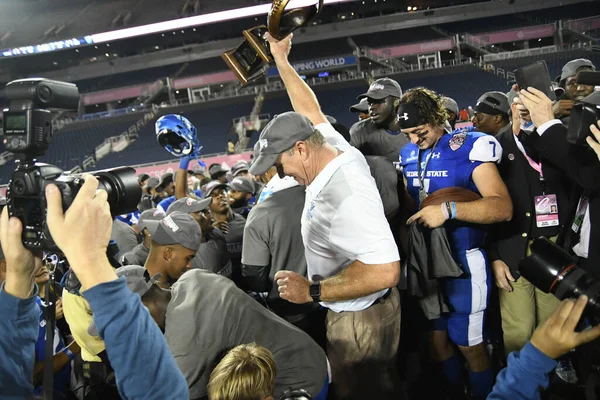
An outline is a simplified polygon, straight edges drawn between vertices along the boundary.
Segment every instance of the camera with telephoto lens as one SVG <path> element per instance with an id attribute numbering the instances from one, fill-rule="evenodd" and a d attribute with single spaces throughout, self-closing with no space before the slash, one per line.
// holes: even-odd
<path id="1" fill-rule="evenodd" d="M 546 293 L 551 293 L 560 300 L 568 298 L 577 298 L 582 295 L 586 295 L 589 299 L 584 315 L 595 325 L 600 324 L 600 281 L 591 276 L 582 269 L 577 267 L 576 260 L 558 246 L 546 238 L 537 238 L 531 245 L 531 255 L 523 259 L 519 265 L 519 272 L 536 287 Z"/>
<path id="2" fill-rule="evenodd" d="M 590 125 L 596 125 L 600 118 L 600 91 L 596 91 L 581 100 L 580 104 L 575 104 L 571 110 L 567 136 L 567 141 L 572 144 L 587 146 L 586 138 L 591 135 Z M 598 86 L 600 83 L 600 72 L 588 71 L 582 71 L 577 74 L 577 84 L 590 85 Z"/>
<path id="3" fill-rule="evenodd" d="M 46 223 L 47 208 L 45 189 L 48 184 L 55 184 L 61 191 L 64 212 L 68 209 L 84 182 L 80 175 L 71 175 L 52 165 L 36 162 L 35 158 L 44 155 L 52 140 L 52 115 L 50 109 L 76 110 L 79 105 L 79 93 L 75 84 L 38 78 L 17 80 L 10 82 L 5 86 L 5 96 L 9 106 L 4 109 L 3 128 L 3 140 L 6 150 L 14 154 L 18 165 L 11 177 L 6 194 L 9 215 L 20 218 L 23 225 L 23 243 L 26 248 L 33 250 L 57 250 L 56 246 L 52 239 Z M 107 191 L 111 212 L 113 216 L 129 213 L 137 209 L 137 205 L 141 196 L 141 189 L 137 181 L 134 168 L 120 167 L 94 173 L 99 182 L 99 188 Z"/>

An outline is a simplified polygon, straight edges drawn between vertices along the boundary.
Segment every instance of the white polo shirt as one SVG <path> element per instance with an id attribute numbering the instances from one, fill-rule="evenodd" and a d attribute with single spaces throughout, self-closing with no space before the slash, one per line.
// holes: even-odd
<path id="1" fill-rule="evenodd" d="M 356 260 L 366 264 L 383 264 L 400 260 L 398 249 L 385 216 L 382 202 L 374 180 L 371 175 L 369 167 L 362 153 L 353 147 L 327 122 L 315 127 L 325 136 L 327 142 L 343 152 L 328 164 L 306 189 L 306 198 L 302 219 L 302 235 L 305 248 L 308 275 L 311 280 L 318 281 L 338 274 Z M 368 296 L 346 301 L 330 302 L 321 302 L 322 305 L 336 312 L 365 310 L 387 291 L 383 290 Z"/>

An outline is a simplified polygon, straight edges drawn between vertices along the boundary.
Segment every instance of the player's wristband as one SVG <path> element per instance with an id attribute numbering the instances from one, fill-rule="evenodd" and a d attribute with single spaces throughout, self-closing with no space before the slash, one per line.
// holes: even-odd
<path id="1" fill-rule="evenodd" d="M 180 161 L 179 169 L 187 170 L 190 162 L 191 162 L 192 158 L 190 157 L 182 157 Z"/>
<path id="2" fill-rule="evenodd" d="M 450 219 L 456 219 L 457 210 L 456 207 L 456 203 L 454 202 L 449 202 L 451 210 L 450 215 Z"/>
<path id="3" fill-rule="evenodd" d="M 72 361 L 75 357 L 75 356 L 70 349 L 66 348 L 63 351 L 63 353 L 67 355 L 70 361 Z"/>
<path id="4" fill-rule="evenodd" d="M 443 203 L 439 206 L 441 206 L 441 210 L 444 216 L 445 220 L 451 219 L 450 218 L 450 214 L 451 210 L 450 206 L 448 202 L 444 203 Z"/>

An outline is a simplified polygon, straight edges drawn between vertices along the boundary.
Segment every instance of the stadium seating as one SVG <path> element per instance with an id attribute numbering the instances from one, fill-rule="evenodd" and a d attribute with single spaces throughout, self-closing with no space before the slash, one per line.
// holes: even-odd
<path id="1" fill-rule="evenodd" d="M 574 50 L 550 54 L 540 55 L 527 57 L 488 62 L 496 68 L 501 68 L 507 71 L 513 71 L 519 68 L 537 61 L 540 60 L 545 60 L 548 66 L 551 76 L 553 79 L 560 74 L 563 66 L 569 61 L 578 58 L 586 58 L 591 60 L 596 66 L 600 66 L 600 53 L 590 51 Z"/>
<path id="2" fill-rule="evenodd" d="M 152 68 L 124 73 L 111 75 L 107 77 L 88 79 L 75 82 L 82 93 L 103 90 L 125 86 L 151 82 L 163 77 L 172 77 L 181 68 L 182 64 L 173 64 L 167 66 Z M 375 48 L 384 46 L 418 42 L 439 39 L 445 36 L 427 27 L 407 29 L 365 35 L 360 35 L 353 38 L 359 46 L 364 46 Z M 319 41 L 319 46 L 315 46 L 314 43 L 301 43 L 294 46 L 294 51 L 291 56 L 292 62 L 335 56 L 352 53 L 353 49 L 348 45 L 345 38 L 338 38 Z M 218 72 L 226 70 L 226 65 L 220 57 L 189 62 L 180 75 L 181 77 Z"/>

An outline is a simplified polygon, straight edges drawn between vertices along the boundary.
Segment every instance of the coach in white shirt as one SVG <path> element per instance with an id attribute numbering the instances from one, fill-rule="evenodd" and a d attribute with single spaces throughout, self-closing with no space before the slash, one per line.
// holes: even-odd
<path id="1" fill-rule="evenodd" d="M 400 300 L 396 286 L 400 276 L 399 252 L 385 216 L 382 202 L 364 156 L 354 148 L 328 123 L 313 92 L 294 70 L 287 59 L 291 46 L 291 36 L 281 41 L 268 37 L 272 54 L 295 111 L 278 115 L 264 129 L 259 140 L 260 152 L 249 172 L 258 176 L 275 165 L 280 176 L 290 176 L 306 187 L 306 199 L 301 223 L 309 280 L 291 271 L 280 271 L 275 275 L 281 298 L 299 304 L 316 301 L 329 309 L 326 325 L 327 333 L 327 351 L 332 367 L 333 391 L 337 399 L 391 398 L 397 396 L 395 364 L 400 332 Z"/>

